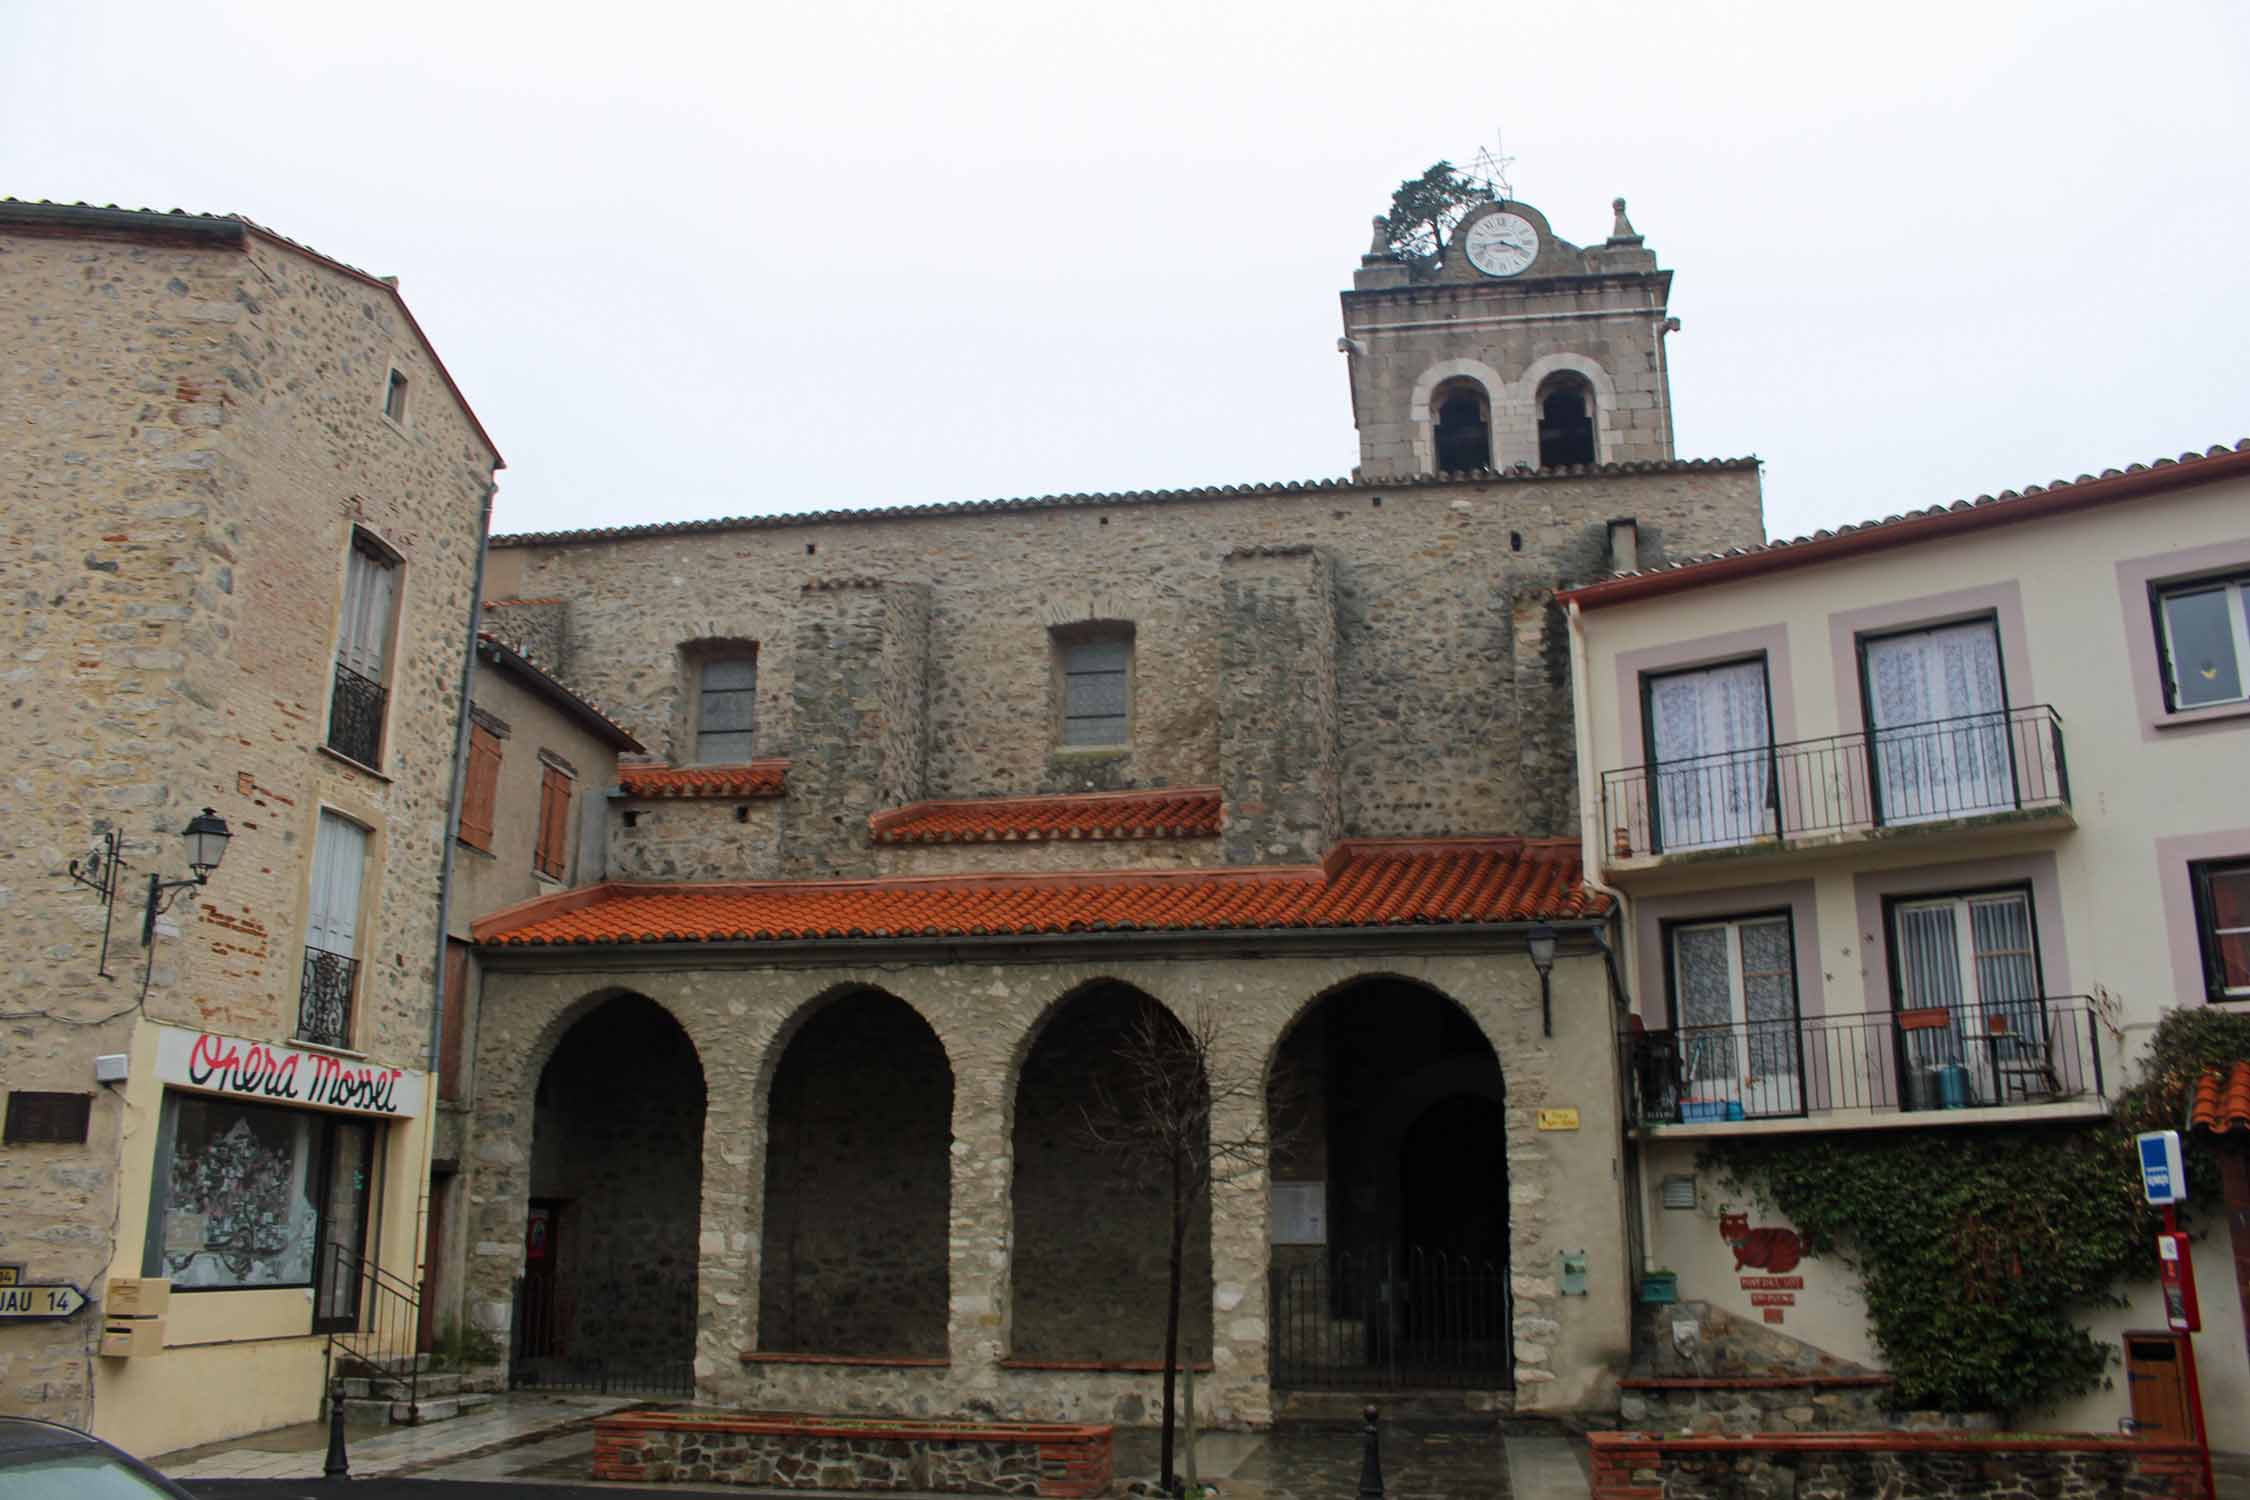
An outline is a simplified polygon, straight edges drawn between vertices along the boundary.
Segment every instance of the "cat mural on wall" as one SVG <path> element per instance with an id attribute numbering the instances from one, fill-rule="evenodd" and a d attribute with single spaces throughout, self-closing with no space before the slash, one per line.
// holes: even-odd
<path id="1" fill-rule="evenodd" d="M 1794 1230 L 1775 1227 L 1751 1228 L 1748 1212 L 1722 1210 L 1719 1225 L 1720 1235 L 1734 1250 L 1736 1271 L 1753 1268 L 1777 1274 L 1790 1271 L 1798 1265 L 1803 1255 L 1803 1242 Z"/>

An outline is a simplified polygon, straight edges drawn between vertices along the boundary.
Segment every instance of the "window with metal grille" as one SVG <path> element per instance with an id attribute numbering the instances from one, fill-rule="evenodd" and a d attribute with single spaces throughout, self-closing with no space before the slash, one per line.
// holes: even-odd
<path id="1" fill-rule="evenodd" d="M 387 668 L 391 646 L 400 567 L 398 558 L 370 535 L 355 530 L 347 563 L 343 615 L 339 634 L 327 738 L 330 749 L 363 765 L 380 768 L 387 706 Z"/>
<path id="2" fill-rule="evenodd" d="M 1058 638 L 1062 704 L 1060 740 L 1064 747 L 1124 746 L 1130 742 L 1130 705 L 1133 638 L 1130 627 L 1070 634 Z"/>
<path id="3" fill-rule="evenodd" d="M 369 831 L 335 813 L 323 811 L 316 838 L 301 988 L 297 1038 L 323 1046 L 348 1047 L 352 1037 L 357 971 L 357 935 L 361 917 L 362 882 L 368 854 Z"/>
<path id="4" fill-rule="evenodd" d="M 3 1136 L 6 1144 L 83 1144 L 89 1136 L 92 1095 L 83 1093 L 18 1090 L 8 1092 Z"/>
<path id="5" fill-rule="evenodd" d="M 547 879 L 562 880 L 565 876 L 568 841 L 568 824 L 573 788 L 572 778 L 564 771 L 550 765 L 544 766 L 534 861 L 535 873 Z"/>
<path id="6" fill-rule="evenodd" d="M 697 710 L 694 757 L 701 764 L 744 763 L 753 757 L 758 662 L 754 656 L 707 660 L 699 665 L 697 679 Z"/>

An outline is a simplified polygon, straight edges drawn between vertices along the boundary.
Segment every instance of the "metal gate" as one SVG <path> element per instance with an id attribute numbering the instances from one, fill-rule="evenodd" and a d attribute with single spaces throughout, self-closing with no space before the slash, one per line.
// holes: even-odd
<path id="1" fill-rule="evenodd" d="M 1371 1390 L 1413 1388 L 1512 1389 L 1512 1298 L 1505 1264 L 1414 1249 L 1335 1253 L 1322 1262 L 1272 1269 L 1273 1384 L 1280 1389 Z"/>
<path id="2" fill-rule="evenodd" d="M 695 1393 L 692 1358 L 669 1360 L 658 1358 L 619 1359 L 572 1349 L 572 1320 L 553 1296 L 527 1296 L 525 1279 L 514 1282 L 508 1374 L 510 1390 L 563 1390 L 693 1397 Z M 616 1287 L 603 1289 L 613 1295 Z"/>

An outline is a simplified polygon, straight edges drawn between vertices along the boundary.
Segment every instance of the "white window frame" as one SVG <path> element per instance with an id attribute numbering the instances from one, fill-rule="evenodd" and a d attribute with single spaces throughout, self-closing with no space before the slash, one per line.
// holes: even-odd
<path id="1" fill-rule="evenodd" d="M 2215 578 L 2174 582 L 2155 586 L 2155 612 L 2166 708 L 2169 713 L 2186 713 L 2250 702 L 2250 576 L 2223 576 Z M 2180 702 L 2181 675 L 2173 652 L 2170 614 L 2166 607 L 2172 598 L 2215 591 L 2225 595 L 2238 684 L 2242 691 L 2231 697 L 2191 703 Z"/>
<path id="2" fill-rule="evenodd" d="M 2047 1012 L 2046 984 L 2036 897 L 2030 889 L 2019 886 L 2002 886 L 1922 897 L 1902 897 L 1890 902 L 1887 919 L 1898 1006 L 1902 1009 L 1947 1009 L 1953 1013 L 1951 1059 L 1968 1067 L 1976 1103 L 2005 1102 L 1991 1028 L 1997 1015 L 2009 1018 L 2011 1044 L 2046 1048 L 2045 1030 L 2057 1023 Z M 2000 902 L 2019 904 L 2023 912 L 2033 993 L 2025 997 L 1986 996 L 1977 971 L 1978 960 L 2013 950 L 1980 953 L 1976 945 L 1975 907 Z M 1936 997 L 1910 995 L 1903 918 L 1912 911 L 1949 909 L 1954 916 L 1957 1005 Z M 2035 1011 L 2041 1031 L 2029 1034 L 2020 1023 Z"/>
<path id="3" fill-rule="evenodd" d="M 1795 1116 L 1805 1109 L 1802 996 L 1797 974 L 1793 915 L 1786 911 L 1769 911 L 1751 915 L 1704 918 L 1668 924 L 1665 935 L 1670 981 L 1669 1012 L 1674 1034 L 1680 1038 L 1683 1104 L 1695 1101 L 1697 1089 L 1717 1086 L 1724 1090 L 1708 1101 L 1740 1106 L 1746 1118 Z M 1782 1022 L 1754 1021 L 1749 1015 L 1743 937 L 1744 929 L 1774 925 L 1781 929 L 1787 961 L 1788 976 L 1792 1014 L 1788 1025 L 1799 1071 L 1758 1074 L 1749 1071 L 1751 1025 L 1780 1029 Z M 1714 931 L 1725 932 L 1729 1014 L 1724 1045 L 1738 1068 L 1726 1078 L 1696 1076 L 1694 1055 L 1698 1043 L 1718 1040 L 1687 1034 L 1714 1030 L 1708 1023 L 1689 1023 L 1684 1016 L 1685 984 L 1679 944 L 1682 935 Z M 1742 1039 L 1740 1051 L 1734 1051 L 1736 1035 Z"/>

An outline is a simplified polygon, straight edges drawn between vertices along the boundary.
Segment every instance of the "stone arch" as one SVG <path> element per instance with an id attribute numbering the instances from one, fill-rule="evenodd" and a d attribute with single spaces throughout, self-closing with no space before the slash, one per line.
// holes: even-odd
<path id="1" fill-rule="evenodd" d="M 1404 974 L 1356 974 L 1313 995 L 1283 1026 L 1266 1061 L 1276 1227 L 1269 1255 L 1273 1321 L 1272 1378 L 1279 1389 L 1378 1379 L 1367 1372 L 1503 1388 L 1512 1380 L 1507 1301 L 1511 1233 L 1505 1126 L 1506 1085 L 1497 1044 L 1469 1007 L 1443 990 Z"/>
<path id="2" fill-rule="evenodd" d="M 1131 1105 L 1134 1090 L 1120 1051 L 1131 1046 L 1132 1026 L 1144 1019 L 1184 1038 L 1189 1026 L 1170 1006 L 1138 985 L 1106 977 L 1079 983 L 1053 1001 L 1023 1033 L 1011 1061 L 1007 1093 L 1012 1169 L 1009 1187 L 1013 1237 L 1009 1354 L 1020 1360 L 1121 1365 L 1154 1363 L 1163 1357 L 1172 1219 L 1170 1185 L 1164 1174 L 1094 1141 L 1085 1124 L 1085 1109 L 1103 1095 Z M 1210 1358 L 1213 1332 L 1210 1197 L 1207 1189 L 1188 1208 L 1183 1257 L 1180 1335 L 1183 1358 Z"/>
<path id="3" fill-rule="evenodd" d="M 702 1056 L 686 1028 L 668 1008 L 636 991 L 612 987 L 557 1009 L 527 1063 L 530 1124 L 524 1185 L 526 1226 L 514 1332 L 517 1366 L 537 1379 L 575 1379 L 592 1370 L 617 1388 L 680 1389 L 692 1379 L 699 1310 L 703 1154 L 708 1090 Z"/>
<path id="4" fill-rule="evenodd" d="M 1600 362 L 1582 354 L 1559 351 L 1536 360 L 1521 373 L 1515 386 L 1516 402 L 1507 414 L 1512 440 L 1522 445 L 1515 450 L 1537 457 L 1541 397 L 1553 377 L 1565 373 L 1582 378 L 1591 389 L 1594 403 L 1594 463 L 1611 462 L 1617 443 L 1618 394 L 1610 374 Z"/>
<path id="5" fill-rule="evenodd" d="M 884 1357 L 943 1358 L 947 1352 L 948 1262 L 954 1074 L 944 1043 L 928 1017 L 901 997 L 873 985 L 833 986 L 788 1016 L 759 1063 L 755 1092 L 765 1143 L 759 1219 L 758 1344 L 762 1351 Z"/>
<path id="6" fill-rule="evenodd" d="M 1440 387 L 1466 381 L 1481 387 L 1486 401 L 1491 468 L 1498 469 L 1509 460 L 1507 454 L 1518 451 L 1504 443 L 1501 417 L 1509 401 L 1509 387 L 1496 370 L 1480 360 L 1456 357 L 1431 364 L 1417 380 L 1409 400 L 1407 420 L 1413 438 L 1415 473 L 1431 473 L 1437 470 L 1436 414 L 1432 402 Z"/>

